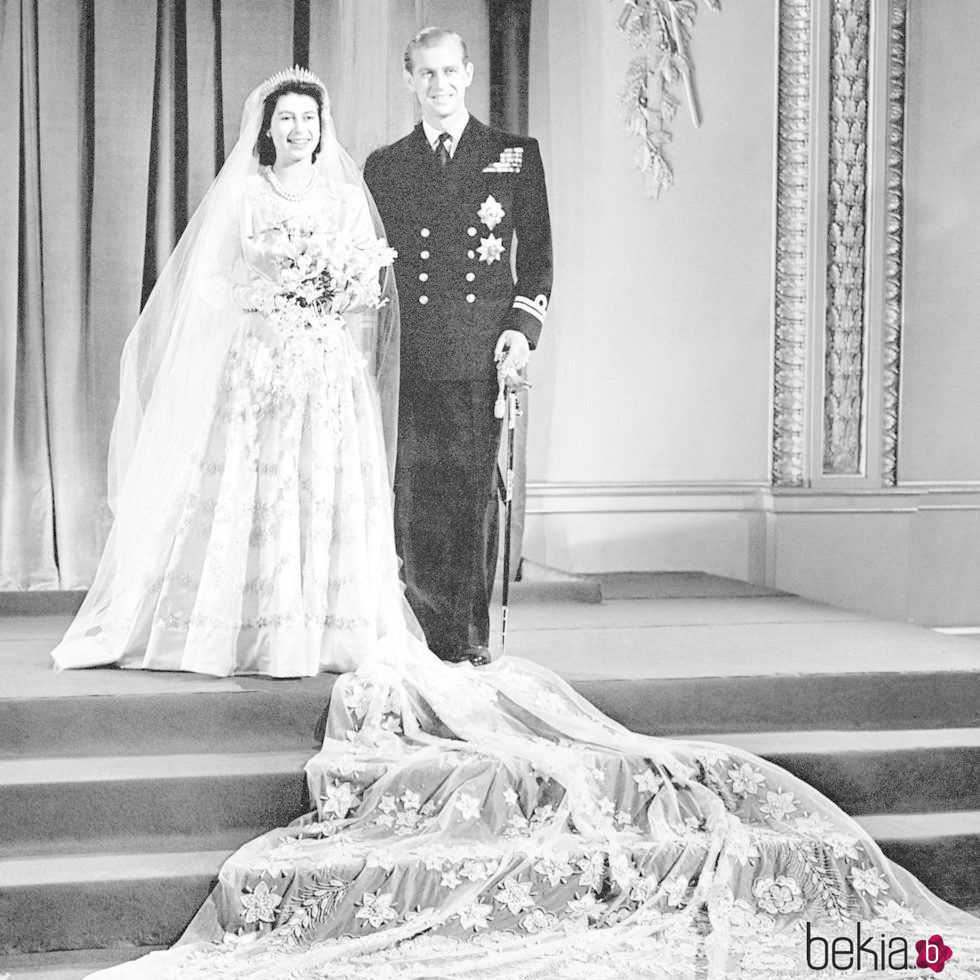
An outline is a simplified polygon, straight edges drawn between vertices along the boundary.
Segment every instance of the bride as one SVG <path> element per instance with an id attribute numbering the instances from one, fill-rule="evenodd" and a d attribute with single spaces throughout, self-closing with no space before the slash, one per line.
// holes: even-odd
<path id="1" fill-rule="evenodd" d="M 326 91 L 312 74 L 296 68 L 264 82 L 247 101 L 239 141 L 168 264 L 125 352 L 122 398 L 113 436 L 116 520 L 93 590 L 54 657 L 61 668 L 112 662 L 134 667 L 291 675 L 344 669 L 332 692 L 324 747 L 306 766 L 314 813 L 243 846 L 222 868 L 217 886 L 176 947 L 105 971 L 105 977 L 380 978 L 804 978 L 824 970 L 854 976 L 921 976 L 926 967 L 973 978 L 980 969 L 978 921 L 941 901 L 885 856 L 865 833 L 830 801 L 779 767 L 724 745 L 636 736 L 600 713 L 554 674 L 512 657 L 482 668 L 440 662 L 421 642 L 400 594 L 392 536 L 385 446 L 396 404 L 397 305 L 389 274 L 378 288 L 378 273 L 390 260 L 369 195 L 333 132 Z"/>
<path id="2" fill-rule="evenodd" d="M 120 400 L 110 447 L 110 502 L 116 518 L 93 585 L 53 659 L 59 669 L 118 663 L 121 667 L 289 677 L 352 669 L 405 629 L 392 535 L 385 437 L 391 446 L 397 402 L 398 312 L 389 251 L 379 239 L 380 223 L 356 167 L 335 139 L 324 88 L 314 77 L 295 71 L 270 80 L 251 95 L 245 107 L 241 137 L 162 273 L 123 353 Z"/>

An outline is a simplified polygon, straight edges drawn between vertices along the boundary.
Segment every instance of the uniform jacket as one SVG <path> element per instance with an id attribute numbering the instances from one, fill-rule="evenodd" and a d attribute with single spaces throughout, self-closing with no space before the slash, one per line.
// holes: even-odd
<path id="1" fill-rule="evenodd" d="M 552 255 L 549 216 L 544 175 L 536 140 L 494 130 L 471 117 L 447 166 L 442 169 L 425 136 L 421 123 L 405 138 L 370 154 L 363 173 L 377 204 L 389 242 L 399 253 L 394 265 L 401 309 L 402 373 L 432 379 L 455 380 L 481 379 L 493 374 L 493 348 L 504 329 L 522 330 L 533 348 L 538 340 L 550 296 L 552 280 Z M 518 239 L 515 282 L 511 266 L 514 233 Z"/>

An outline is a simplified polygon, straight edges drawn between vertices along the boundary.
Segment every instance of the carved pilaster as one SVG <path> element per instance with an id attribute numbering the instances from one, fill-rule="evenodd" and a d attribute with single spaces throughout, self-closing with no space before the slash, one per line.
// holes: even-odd
<path id="1" fill-rule="evenodd" d="M 857 475 L 862 470 L 862 436 L 865 408 L 864 385 L 865 319 L 864 287 L 867 177 L 869 0 L 834 0 L 831 15 L 830 114 L 826 327 L 823 472 L 829 475 Z"/>
<path id="2" fill-rule="evenodd" d="M 775 283 L 775 312 L 772 471 L 773 485 L 787 487 L 802 486 L 805 480 L 806 352 L 807 345 L 809 198 L 811 0 L 781 0 L 779 12 L 779 36 Z"/>
<path id="3" fill-rule="evenodd" d="M 886 201 L 885 276 L 882 400 L 883 410 L 883 435 L 881 477 L 884 485 L 894 486 L 897 482 L 900 376 L 902 330 L 904 186 L 905 111 L 907 60 L 907 0 L 890 0 L 888 32 L 888 108 L 886 174 L 887 197 Z"/>

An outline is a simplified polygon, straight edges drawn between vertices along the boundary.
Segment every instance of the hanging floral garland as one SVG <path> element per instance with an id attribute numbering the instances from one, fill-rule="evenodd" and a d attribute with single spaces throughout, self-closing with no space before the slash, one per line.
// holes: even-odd
<path id="1" fill-rule="evenodd" d="M 664 156 L 664 149 L 673 137 L 668 127 L 677 112 L 679 101 L 671 89 L 682 82 L 693 125 L 700 126 L 700 115 L 694 81 L 694 66 L 687 52 L 697 10 L 697 0 L 626 0 L 618 21 L 618 27 L 642 54 L 630 63 L 620 101 L 625 108 L 628 130 L 640 140 L 635 164 L 643 174 L 646 193 L 654 199 L 673 184 L 673 173 Z M 702 0 L 711 10 L 721 10 L 721 0 Z"/>

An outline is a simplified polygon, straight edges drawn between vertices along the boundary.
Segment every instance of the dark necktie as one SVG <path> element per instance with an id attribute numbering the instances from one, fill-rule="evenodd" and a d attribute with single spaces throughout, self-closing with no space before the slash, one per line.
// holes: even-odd
<path id="1" fill-rule="evenodd" d="M 449 151 L 449 145 L 452 139 L 451 135 L 447 132 L 443 132 L 439 134 L 435 150 L 435 154 L 441 169 L 445 169 L 451 158 Z"/>

